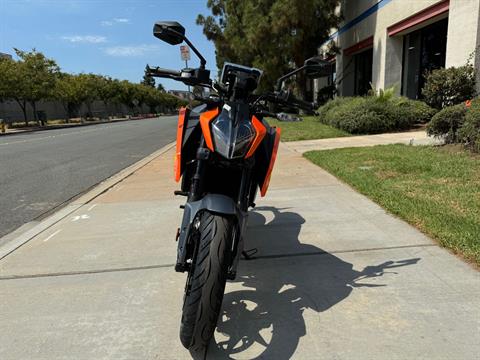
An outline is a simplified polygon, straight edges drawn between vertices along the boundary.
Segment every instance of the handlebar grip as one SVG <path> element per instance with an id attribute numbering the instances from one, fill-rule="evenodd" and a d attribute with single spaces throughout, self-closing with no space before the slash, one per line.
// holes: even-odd
<path id="1" fill-rule="evenodd" d="M 291 96 L 290 102 L 300 108 L 304 110 L 313 111 L 315 108 L 315 104 L 311 102 L 309 102 L 295 98 L 296 97 Z"/>

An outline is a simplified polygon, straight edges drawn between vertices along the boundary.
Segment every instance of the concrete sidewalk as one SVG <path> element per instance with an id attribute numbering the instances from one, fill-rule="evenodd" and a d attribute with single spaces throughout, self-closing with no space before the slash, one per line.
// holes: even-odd
<path id="1" fill-rule="evenodd" d="M 251 215 L 246 246 L 259 249 L 256 260 L 240 262 L 238 280 L 228 284 L 215 340 L 209 352 L 210 359 L 477 359 L 480 352 L 480 274 L 408 225 L 386 213 L 383 209 L 282 145 L 270 190 Z M 180 344 L 178 334 L 185 276 L 173 272 L 176 250 L 174 236 L 181 217 L 181 199 L 173 199 L 172 191 L 178 187 L 172 180 L 172 150 L 154 159 L 112 187 L 105 186 L 73 204 L 74 208 L 0 261 L 0 359 L 189 359 L 189 354 Z"/>
<path id="2" fill-rule="evenodd" d="M 426 132 L 423 130 L 421 131 L 415 131 L 395 133 L 390 133 L 371 135 L 354 136 L 334 138 L 310 140 L 295 141 L 284 143 L 288 148 L 300 153 L 304 153 L 308 151 L 317 150 L 323 150 L 339 148 L 358 147 L 393 144 L 428 145 L 434 145 L 443 144 L 442 140 L 427 136 Z"/>

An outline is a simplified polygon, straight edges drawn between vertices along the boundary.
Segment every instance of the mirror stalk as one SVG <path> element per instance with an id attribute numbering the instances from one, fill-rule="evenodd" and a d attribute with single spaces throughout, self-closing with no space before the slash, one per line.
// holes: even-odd
<path id="1" fill-rule="evenodd" d="M 305 61 L 303 66 L 294 70 L 291 72 L 281 77 L 277 80 L 276 87 L 276 91 L 281 91 L 282 83 L 288 78 L 305 69 L 316 70 L 318 71 L 320 76 L 326 76 L 330 75 L 329 69 L 326 67 L 330 64 L 327 61 L 320 59 L 317 55 L 306 60 Z"/>
<path id="2" fill-rule="evenodd" d="M 301 67 L 296 69 L 289 73 L 281 77 L 277 80 L 276 89 L 276 91 L 281 91 L 281 88 L 284 81 L 290 77 L 303 70 L 308 66 L 305 65 Z"/>
<path id="3" fill-rule="evenodd" d="M 187 37 L 183 36 L 184 41 L 187 43 L 200 60 L 200 67 L 201 69 L 205 69 L 206 61 L 205 59 L 192 43 L 191 43 Z"/>

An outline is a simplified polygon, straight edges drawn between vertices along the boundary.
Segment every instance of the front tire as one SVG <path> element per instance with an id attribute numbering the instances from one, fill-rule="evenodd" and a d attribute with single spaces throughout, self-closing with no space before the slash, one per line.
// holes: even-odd
<path id="1" fill-rule="evenodd" d="M 180 338 L 183 345 L 196 357 L 205 355 L 209 343 L 214 333 L 221 308 L 224 293 L 231 253 L 231 247 L 234 230 L 233 218 L 204 211 L 201 216 L 197 242 L 191 269 L 188 276 L 185 292 L 180 331 Z"/>

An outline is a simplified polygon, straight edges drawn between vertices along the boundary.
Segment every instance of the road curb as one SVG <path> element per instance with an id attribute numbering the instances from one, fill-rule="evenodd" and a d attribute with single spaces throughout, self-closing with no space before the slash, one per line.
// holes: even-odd
<path id="1" fill-rule="evenodd" d="M 63 207 L 27 231 L 6 242 L 4 245 L 0 246 L 0 261 L 38 235 L 51 227 L 83 206 L 90 202 L 139 170 L 154 160 L 168 151 L 175 146 L 175 142 L 172 142 L 137 162 L 131 165 L 101 182 L 89 190 L 84 194 L 80 196 L 68 203 Z M 0 243 L 10 235 L 8 234 L 0 239 Z"/>

